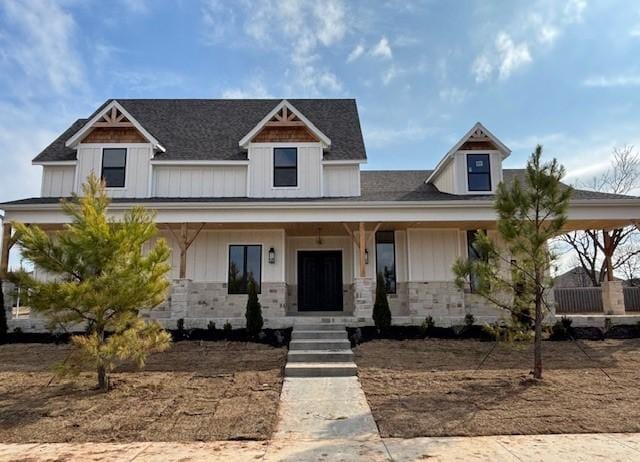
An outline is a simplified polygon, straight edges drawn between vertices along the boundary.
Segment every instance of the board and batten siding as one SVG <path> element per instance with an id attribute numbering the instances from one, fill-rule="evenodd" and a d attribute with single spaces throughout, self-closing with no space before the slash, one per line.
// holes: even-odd
<path id="1" fill-rule="evenodd" d="M 171 166 L 153 165 L 152 196 L 157 197 L 246 197 L 247 166 Z"/>
<path id="2" fill-rule="evenodd" d="M 69 197 L 74 190 L 74 186 L 76 166 L 74 165 L 65 165 L 61 166 L 43 166 L 42 184 L 41 193 L 41 197 Z"/>
<path id="3" fill-rule="evenodd" d="M 417 282 L 454 281 L 452 266 L 461 253 L 459 231 L 451 229 L 408 229 L 407 233 L 409 280 Z"/>
<path id="4" fill-rule="evenodd" d="M 319 143 L 260 143 L 249 145 L 249 175 L 248 196 L 257 198 L 272 197 L 276 198 L 307 197 L 322 197 L 322 178 L 321 171 L 322 149 Z M 273 147 L 296 147 L 298 151 L 298 185 L 294 187 L 273 187 Z"/>
<path id="5" fill-rule="evenodd" d="M 450 160 L 446 166 L 438 175 L 433 182 L 439 191 L 454 194 L 456 193 L 455 165 L 455 160 Z"/>
<path id="6" fill-rule="evenodd" d="M 209 282 L 228 283 L 228 276 L 229 245 L 235 244 L 242 245 L 262 244 L 262 282 L 284 282 L 285 274 L 285 231 L 280 229 L 272 230 L 203 230 L 190 246 L 187 252 L 187 266 L 186 277 L 197 282 Z M 179 246 L 171 234 L 162 229 L 161 236 L 165 238 L 171 249 L 171 266 L 170 277 L 175 279 L 179 277 L 180 254 Z M 268 251 L 272 246 L 276 253 L 276 262 L 271 265 L 268 261 Z"/>
<path id="7" fill-rule="evenodd" d="M 456 194 L 484 194 L 487 192 L 469 192 L 467 178 L 467 154 L 489 154 L 491 175 L 491 184 L 492 190 L 489 192 L 494 193 L 499 183 L 503 180 L 502 159 L 502 155 L 497 151 L 488 151 L 479 150 L 475 151 L 457 151 L 453 160 L 456 164 L 454 168 L 455 173 L 455 188 L 453 192 Z"/>
<path id="8" fill-rule="evenodd" d="M 150 161 L 152 154 L 152 149 L 150 144 L 107 144 L 101 145 L 87 144 L 78 146 L 77 159 L 78 174 L 76 178 L 75 191 L 81 191 L 81 186 L 93 171 L 97 177 L 101 176 L 102 164 L 102 153 L 105 148 L 127 148 L 125 180 L 125 188 L 107 188 L 107 194 L 111 197 L 119 198 L 124 197 L 148 197 L 150 166 Z"/>
<path id="9" fill-rule="evenodd" d="M 328 197 L 351 197 L 360 195 L 360 169 L 358 164 L 352 165 L 329 165 L 325 164 L 322 168 L 323 172 L 323 196 Z"/>

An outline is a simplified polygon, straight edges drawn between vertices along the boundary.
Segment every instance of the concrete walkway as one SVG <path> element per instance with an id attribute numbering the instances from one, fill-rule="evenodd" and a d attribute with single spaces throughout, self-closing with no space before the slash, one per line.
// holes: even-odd
<path id="1" fill-rule="evenodd" d="M 258 442 L 156 443 L 111 444 L 105 443 L 73 444 L 40 444 L 0 445 L 0 461 L 63 461 L 67 462 L 102 461 L 168 462 L 211 461 L 402 461 L 428 460 L 436 462 L 471 461 L 490 461 L 494 462 L 545 461 L 573 462 L 584 461 L 640 461 L 640 434 L 581 434 L 577 435 L 551 435 L 432 438 L 364 440 L 345 440 L 337 439 L 284 441 Z"/>

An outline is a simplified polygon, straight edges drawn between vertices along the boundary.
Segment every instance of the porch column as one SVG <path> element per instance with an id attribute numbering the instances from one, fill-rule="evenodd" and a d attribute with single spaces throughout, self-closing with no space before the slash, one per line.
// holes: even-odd
<path id="1" fill-rule="evenodd" d="M 169 225 L 165 225 L 177 242 L 180 249 L 179 279 L 186 279 L 187 252 L 189 248 L 204 227 L 205 223 L 200 223 L 199 227 L 191 238 L 189 238 L 188 223 L 182 223 L 179 237 Z"/>
<path id="2" fill-rule="evenodd" d="M 365 227 L 364 222 L 359 222 L 359 242 L 358 246 L 359 252 L 359 277 L 362 278 L 366 277 L 366 240 Z"/>
<path id="3" fill-rule="evenodd" d="M 605 265 L 607 278 L 601 284 L 602 292 L 603 310 L 605 314 L 616 315 L 625 315 L 625 307 L 622 281 L 618 281 L 614 279 L 612 262 L 613 244 L 611 236 L 607 230 L 603 230 L 603 238 Z"/>

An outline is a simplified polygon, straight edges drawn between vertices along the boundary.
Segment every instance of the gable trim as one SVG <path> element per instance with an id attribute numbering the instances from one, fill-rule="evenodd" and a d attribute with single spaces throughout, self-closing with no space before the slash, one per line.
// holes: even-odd
<path id="1" fill-rule="evenodd" d="M 320 141 L 324 148 L 328 148 L 331 144 L 331 140 L 325 135 L 310 121 L 298 110 L 289 102 L 285 99 L 284 99 L 271 111 L 246 135 L 239 141 L 239 146 L 246 149 L 251 141 L 279 111 L 285 106 L 291 112 L 301 121 L 302 121 L 309 131 L 311 131 Z"/>
<path id="2" fill-rule="evenodd" d="M 128 119 L 131 124 L 153 145 L 153 148 L 165 152 L 165 148 L 160 144 L 158 140 L 149 133 L 117 100 L 114 100 L 108 104 L 85 124 L 85 125 L 70 138 L 66 141 L 65 146 L 71 148 L 76 148 L 84 137 L 105 114 L 115 108 Z"/>
<path id="3" fill-rule="evenodd" d="M 502 153 L 504 159 L 508 157 L 511 153 L 511 150 L 505 145 L 481 123 L 477 122 L 445 155 L 436 166 L 432 173 L 424 183 L 431 183 L 440 173 L 443 168 L 452 160 L 453 156 L 460 148 L 471 136 L 478 129 L 482 130 L 493 143 L 498 147 L 498 151 Z"/>

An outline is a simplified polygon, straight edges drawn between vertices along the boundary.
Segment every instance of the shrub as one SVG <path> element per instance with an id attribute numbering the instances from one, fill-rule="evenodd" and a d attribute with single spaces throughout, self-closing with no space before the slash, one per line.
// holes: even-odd
<path id="1" fill-rule="evenodd" d="M 207 326 L 208 331 L 213 332 L 216 330 L 216 323 L 213 321 L 209 321 L 208 325 Z"/>
<path id="2" fill-rule="evenodd" d="M 387 297 L 385 283 L 384 279 L 380 273 L 377 278 L 376 291 L 376 295 L 373 310 L 373 318 L 376 328 L 380 331 L 387 331 L 391 325 L 392 318 Z"/>
<path id="3" fill-rule="evenodd" d="M 181 337 L 184 336 L 185 329 L 184 328 L 185 323 L 183 318 L 181 318 L 177 320 L 177 331 L 178 333 Z"/>
<path id="4" fill-rule="evenodd" d="M 231 323 L 227 320 L 223 326 L 223 331 L 227 333 L 229 333 L 232 331 L 232 327 Z"/>
<path id="5" fill-rule="evenodd" d="M 566 340 L 572 337 L 572 319 L 563 316 L 560 320 L 556 321 L 552 327 L 550 337 L 553 340 Z"/>
<path id="6" fill-rule="evenodd" d="M 262 330 L 263 324 L 263 320 L 260 302 L 259 303 L 256 284 L 253 279 L 250 279 L 248 285 L 248 297 L 245 316 L 246 318 L 246 328 L 249 335 L 254 336 L 258 334 Z"/>
<path id="7" fill-rule="evenodd" d="M 466 314 L 464 320 L 465 326 L 470 327 L 474 325 L 475 323 L 475 319 L 473 315 L 471 314 Z"/>
<path id="8" fill-rule="evenodd" d="M 435 323 L 432 317 L 431 316 L 427 316 L 423 322 L 420 327 L 420 331 L 423 336 L 425 337 L 429 335 L 433 330 L 435 327 Z"/>

